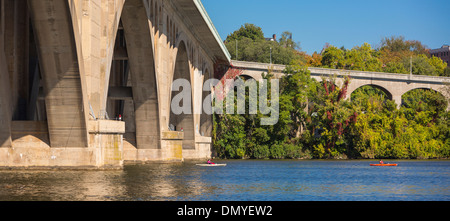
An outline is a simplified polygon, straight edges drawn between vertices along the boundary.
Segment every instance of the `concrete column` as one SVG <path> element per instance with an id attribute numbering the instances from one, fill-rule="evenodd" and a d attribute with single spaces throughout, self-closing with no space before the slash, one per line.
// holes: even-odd
<path id="1" fill-rule="evenodd" d="M 212 90 L 213 90 L 211 86 L 211 91 L 203 91 L 205 82 L 210 79 L 210 75 L 208 70 L 206 72 L 203 77 L 202 85 L 201 90 L 202 88 L 202 97 L 201 104 L 200 127 L 199 132 L 201 136 L 205 136 L 210 137 L 211 135 L 213 123 L 212 120 L 212 115 L 205 113 L 205 111 L 203 108 L 203 101 L 204 103 L 209 94 L 210 95 Z M 209 102 L 211 101 L 206 101 Z"/>
<path id="2" fill-rule="evenodd" d="M 6 66 L 9 72 L 10 86 L 12 97 L 11 103 L 13 106 L 13 118 L 18 119 L 25 120 L 27 116 L 28 94 L 28 34 L 29 27 L 28 18 L 27 2 L 23 0 L 19 0 L 17 1 L 4 1 L 3 5 L 5 17 L 4 18 L 4 26 L 5 30 L 4 35 L 4 50 L 6 58 L 7 66 Z"/>
<path id="3" fill-rule="evenodd" d="M 94 115 L 98 118 L 101 113 L 103 116 L 106 109 L 107 97 L 109 86 L 111 64 L 113 59 L 114 47 L 115 41 L 123 6 L 125 0 L 110 0 L 106 1 L 100 0 L 92 0 L 86 1 L 70 0 L 70 3 L 74 5 L 74 12 L 78 19 L 75 31 L 79 33 L 81 37 L 79 40 L 81 41 L 82 54 L 80 54 L 84 63 L 84 68 L 83 72 L 86 78 L 86 88 L 88 99 Z"/>
<path id="4" fill-rule="evenodd" d="M 402 103 L 402 95 L 393 95 L 392 98 L 392 100 L 396 103 L 397 107 L 397 108 L 401 108 L 400 107 Z"/>
<path id="5" fill-rule="evenodd" d="M 67 1 L 55 0 L 38 1 L 30 0 L 28 2 L 30 9 L 31 19 L 35 29 L 36 42 L 41 68 L 41 72 L 43 79 L 50 143 L 51 147 L 88 147 L 88 141 L 87 122 L 83 100 L 86 99 L 82 92 L 82 88 L 76 48 L 69 6 Z"/>
<path id="6" fill-rule="evenodd" d="M 127 47 L 134 104 L 135 108 L 136 143 L 138 149 L 161 149 L 159 103 L 157 81 L 155 67 L 155 61 L 153 51 L 153 43 L 150 28 L 146 11 L 142 1 L 138 0 L 126 0 L 122 14 L 122 19 Z"/>
<path id="7" fill-rule="evenodd" d="M 181 93 L 191 93 L 188 95 L 191 99 L 190 104 L 185 102 L 190 102 L 183 99 L 183 104 L 180 104 L 180 107 L 190 107 L 190 113 L 183 112 L 180 114 L 176 114 L 170 111 L 170 119 L 169 123 L 175 126 L 176 131 L 181 131 L 182 128 L 184 133 L 183 145 L 183 149 L 195 149 L 195 137 L 193 105 L 192 92 L 191 69 L 189 64 L 189 60 L 186 46 L 184 42 L 181 42 L 178 47 L 178 51 L 176 59 L 175 68 L 173 77 L 173 81 L 180 79 L 184 79 L 189 81 L 191 87 L 191 91 L 183 87 L 183 91 L 172 91 L 172 99 L 177 96 Z"/>
<path id="8" fill-rule="evenodd" d="M 11 92 L 9 82 L 9 74 L 7 68 L 6 60 L 4 52 L 4 34 L 3 36 L 4 31 L 0 30 L 0 90 L 0 147 L 11 147 L 11 121 L 12 117 L 11 116 Z M 0 11 L 0 17 L 1 15 L 0 21 L 4 21 L 4 17 L 3 11 Z M 0 25 L 0 29 L 2 28 L 2 25 Z"/>

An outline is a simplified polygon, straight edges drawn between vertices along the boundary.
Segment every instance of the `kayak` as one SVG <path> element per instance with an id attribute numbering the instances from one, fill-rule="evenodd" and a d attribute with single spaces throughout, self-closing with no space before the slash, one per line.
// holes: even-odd
<path id="1" fill-rule="evenodd" d="M 370 164 L 370 166 L 396 166 L 399 164 L 394 164 L 387 163 L 383 164 Z"/>
<path id="2" fill-rule="evenodd" d="M 225 166 L 228 164 L 195 164 L 198 166 L 203 166 L 214 167 L 221 166 Z"/>

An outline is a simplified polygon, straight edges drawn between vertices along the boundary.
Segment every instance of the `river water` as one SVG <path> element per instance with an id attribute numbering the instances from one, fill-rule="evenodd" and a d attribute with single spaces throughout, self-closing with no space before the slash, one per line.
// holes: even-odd
<path id="1" fill-rule="evenodd" d="M 227 163 L 227 167 L 205 167 L 195 166 L 196 162 L 187 162 L 170 164 L 164 163 L 156 163 L 137 165 L 126 165 L 123 170 L 113 171 L 67 170 L 0 170 L 0 201 L 202 201 L 206 200 L 211 201 L 446 201 L 450 200 L 450 161 L 396 161 L 398 167 L 372 167 L 368 165 L 375 161 L 359 160 L 340 161 L 308 160 L 229 160 L 216 162 Z"/>

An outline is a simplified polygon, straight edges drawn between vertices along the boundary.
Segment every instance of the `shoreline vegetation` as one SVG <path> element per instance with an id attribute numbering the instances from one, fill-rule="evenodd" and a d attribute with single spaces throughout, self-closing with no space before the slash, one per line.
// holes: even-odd
<path id="1" fill-rule="evenodd" d="M 411 90 L 402 96 L 402 103 L 399 108 L 382 89 L 367 85 L 359 88 L 347 96 L 347 87 L 352 80 L 346 77 L 342 83 L 338 84 L 335 77 L 327 78 L 317 81 L 311 77 L 306 67 L 312 62 L 301 62 L 294 56 L 283 61 L 287 66 L 284 71 L 286 75 L 280 80 L 279 119 L 277 124 L 265 126 L 260 124 L 261 118 L 265 116 L 259 112 L 252 115 L 248 112 L 249 93 L 247 89 L 241 96 L 235 88 L 235 97 L 246 96 L 246 115 L 232 114 L 214 115 L 213 136 L 213 145 L 217 157 L 223 159 L 450 159 L 450 114 L 447 110 L 449 100 L 439 92 L 422 89 Z M 371 67 L 379 67 L 380 54 L 386 53 L 385 59 L 391 58 L 399 61 L 414 56 L 433 60 L 423 53 L 428 53 L 418 41 L 406 41 L 402 38 L 385 38 L 380 49 L 374 50 L 367 44 L 347 51 L 341 56 L 331 55 L 329 50 L 336 52 L 338 48 L 328 47 L 322 51 L 320 63 L 335 64 L 341 63 L 346 65 L 327 67 L 377 71 Z M 241 29 L 230 35 L 225 42 L 233 42 L 237 39 L 248 38 L 247 48 L 252 43 L 261 41 L 262 32 L 258 27 L 246 24 Z M 285 33 L 278 42 L 271 41 L 270 44 L 277 45 L 285 50 L 284 54 L 299 54 L 298 47 Z M 447 67 L 437 74 L 416 65 L 419 70 L 445 77 Z M 387 63 L 383 61 L 381 67 L 397 67 L 401 69 L 401 65 Z M 265 80 L 272 77 L 270 70 L 268 74 L 262 76 Z M 412 69 L 414 74 L 415 66 L 413 57 Z M 345 50 L 339 49 L 338 55 Z M 348 96 L 352 99 L 343 99 Z M 259 53 L 262 57 L 265 53 Z M 450 86 L 446 86 L 448 92 Z"/>

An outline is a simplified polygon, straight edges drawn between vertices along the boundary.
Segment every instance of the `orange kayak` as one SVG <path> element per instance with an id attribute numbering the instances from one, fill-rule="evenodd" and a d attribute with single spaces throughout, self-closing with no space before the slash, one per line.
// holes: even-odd
<path id="1" fill-rule="evenodd" d="M 370 166 L 396 166 L 399 164 L 392 164 L 387 163 L 383 164 L 370 164 Z"/>

